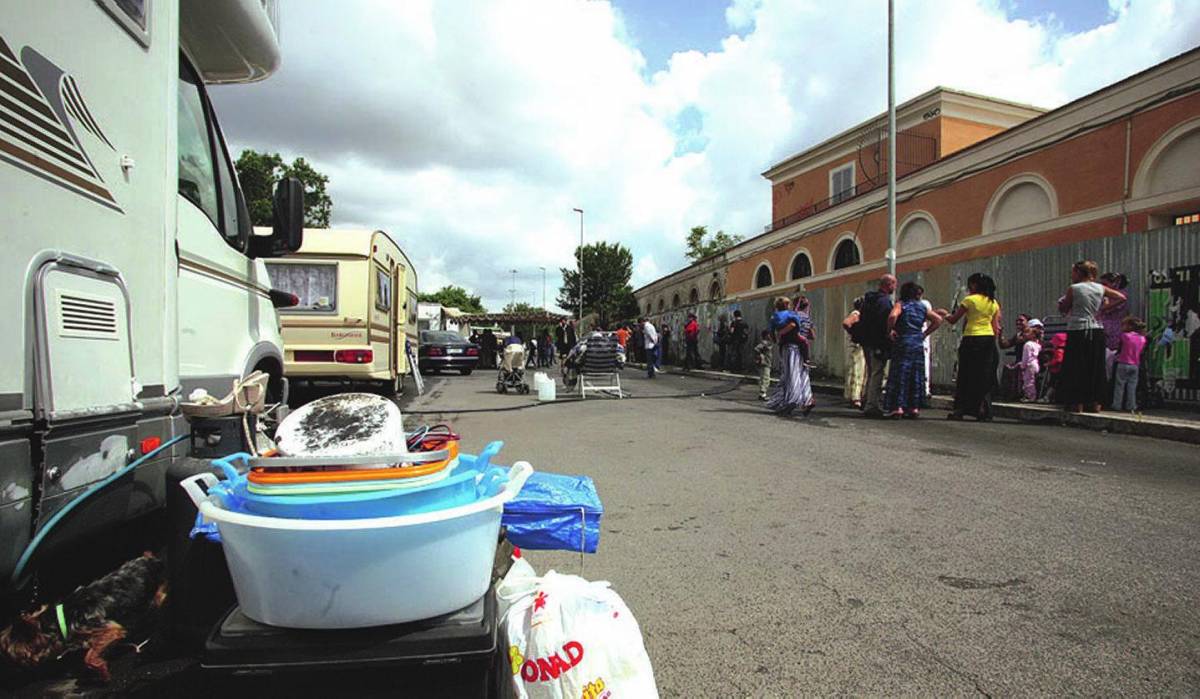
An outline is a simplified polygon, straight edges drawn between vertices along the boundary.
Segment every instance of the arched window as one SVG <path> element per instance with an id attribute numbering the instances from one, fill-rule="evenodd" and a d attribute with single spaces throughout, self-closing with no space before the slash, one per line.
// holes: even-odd
<path id="1" fill-rule="evenodd" d="M 678 308 L 680 305 L 680 297 L 678 293 L 675 293 L 672 298 L 672 308 Z"/>
<path id="2" fill-rule="evenodd" d="M 661 312 L 664 310 L 665 303 L 663 299 L 660 298 L 658 302 L 658 311 Z"/>
<path id="3" fill-rule="evenodd" d="M 985 234 L 1000 231 L 1015 230 L 1051 219 L 1057 216 L 1057 206 L 1054 192 L 1047 181 L 1036 173 L 1026 173 L 1012 178 L 1000 187 L 994 195 L 986 211 L 982 229 Z"/>
<path id="4" fill-rule="evenodd" d="M 710 300 L 715 301 L 720 300 L 721 296 L 721 287 L 719 281 L 714 280 L 710 286 L 709 295 Z"/>
<path id="5" fill-rule="evenodd" d="M 793 257 L 790 268 L 790 279 L 795 280 L 810 276 L 813 274 L 811 261 L 807 253 L 803 252 L 799 252 Z"/>
<path id="6" fill-rule="evenodd" d="M 905 255 L 936 246 L 940 238 L 934 219 L 923 212 L 916 212 L 905 219 L 900 226 L 898 235 L 897 250 L 897 255 Z"/>
<path id="7" fill-rule="evenodd" d="M 653 309 L 652 304 L 653 303 L 648 303 L 646 307 L 646 313 L 647 315 L 651 314 Z"/>
<path id="8" fill-rule="evenodd" d="M 699 303 L 699 293 L 697 288 L 693 287 L 690 292 L 689 299 L 689 303 L 693 305 Z"/>
<path id="9" fill-rule="evenodd" d="M 858 247 L 853 239 L 845 239 L 838 244 L 835 252 L 833 264 L 833 269 L 837 270 L 861 264 L 861 256 Z"/>
<path id="10" fill-rule="evenodd" d="M 755 276 L 755 288 L 762 288 L 771 286 L 773 283 L 773 277 L 772 272 L 768 264 L 764 263 L 758 267 Z"/>
<path id="11" fill-rule="evenodd" d="M 1148 196 L 1200 186 L 1200 174 L 1195 164 L 1200 156 L 1200 117 L 1175 126 L 1158 140 L 1143 157 L 1133 181 L 1133 195 L 1137 197 Z"/>

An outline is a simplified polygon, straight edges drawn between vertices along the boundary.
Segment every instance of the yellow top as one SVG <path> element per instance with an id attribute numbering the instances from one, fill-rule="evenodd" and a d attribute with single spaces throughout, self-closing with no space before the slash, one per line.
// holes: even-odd
<path id="1" fill-rule="evenodd" d="M 981 294 L 972 294 L 964 298 L 961 305 L 966 309 L 965 323 L 963 336 L 993 336 L 992 319 L 1000 308 L 999 303 Z"/>

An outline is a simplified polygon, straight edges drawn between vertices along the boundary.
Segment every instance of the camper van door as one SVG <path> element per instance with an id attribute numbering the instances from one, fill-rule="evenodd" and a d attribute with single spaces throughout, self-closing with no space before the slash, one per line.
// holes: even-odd
<path id="1" fill-rule="evenodd" d="M 270 284 L 264 264 L 245 255 L 252 227 L 236 181 L 236 174 L 203 85 L 186 57 L 181 55 L 179 70 L 178 123 L 179 139 L 178 239 L 179 243 L 179 358 L 181 381 L 185 395 L 199 386 L 215 396 L 227 394 L 234 380 L 259 367 L 278 377 L 282 372 L 282 347 L 277 318 L 269 297 Z"/>

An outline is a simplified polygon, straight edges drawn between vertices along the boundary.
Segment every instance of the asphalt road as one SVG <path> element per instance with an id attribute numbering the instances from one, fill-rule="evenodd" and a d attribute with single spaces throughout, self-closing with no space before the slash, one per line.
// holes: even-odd
<path id="1" fill-rule="evenodd" d="M 503 438 L 505 461 L 524 459 L 544 470 L 591 475 L 606 507 L 600 552 L 585 559 L 567 553 L 531 552 L 528 557 L 538 571 L 553 569 L 611 581 L 639 619 L 662 694 L 667 697 L 862 695 L 1200 694 L 1200 452 L 1195 446 L 1043 425 L 950 423 L 934 412 L 917 422 L 868 421 L 826 398 L 810 418 L 780 419 L 764 412 L 751 388 L 666 374 L 651 382 L 630 369 L 623 379 L 634 400 L 600 399 L 493 412 L 450 413 L 532 405 L 534 397 L 495 395 L 493 373 L 430 378 L 427 395 L 404 401 L 407 425 L 446 420 L 463 434 L 468 452 Z"/>

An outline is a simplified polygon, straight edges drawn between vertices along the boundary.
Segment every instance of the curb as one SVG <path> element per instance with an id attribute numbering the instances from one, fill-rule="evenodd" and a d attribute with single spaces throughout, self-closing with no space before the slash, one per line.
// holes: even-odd
<path id="1" fill-rule="evenodd" d="M 1200 421 L 1186 421 L 1110 412 L 1094 413 L 1069 413 L 1058 407 L 1042 404 L 1031 404 L 995 402 L 993 406 L 993 415 L 1028 422 L 1046 422 L 1110 433 L 1148 437 L 1196 444 L 1200 444 Z M 721 371 L 703 370 L 684 371 L 676 366 L 669 374 L 723 380 L 738 379 L 744 383 L 757 383 L 757 377 Z M 812 389 L 815 394 L 842 396 L 842 385 L 812 381 Z M 953 397 L 936 395 L 930 397 L 930 407 L 939 410 L 951 410 L 953 406 Z M 631 367 L 644 366 L 628 362 Z M 772 383 L 777 383 L 778 379 L 772 378 Z"/>

